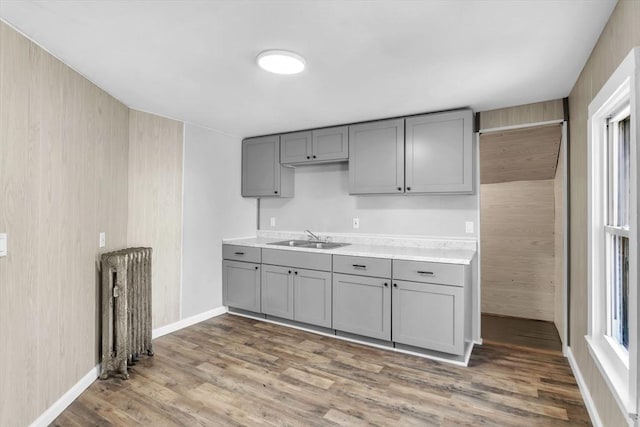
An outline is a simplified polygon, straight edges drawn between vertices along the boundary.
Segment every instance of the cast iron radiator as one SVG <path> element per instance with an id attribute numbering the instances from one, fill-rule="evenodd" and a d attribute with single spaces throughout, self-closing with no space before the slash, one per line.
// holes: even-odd
<path id="1" fill-rule="evenodd" d="M 151 280 L 152 248 L 129 248 L 120 251 L 105 253 L 101 257 L 102 293 L 102 342 L 101 379 L 107 379 L 110 373 L 120 373 L 124 379 L 128 379 L 127 365 L 133 364 L 143 352 L 153 357 L 152 340 L 151 295 Z"/>

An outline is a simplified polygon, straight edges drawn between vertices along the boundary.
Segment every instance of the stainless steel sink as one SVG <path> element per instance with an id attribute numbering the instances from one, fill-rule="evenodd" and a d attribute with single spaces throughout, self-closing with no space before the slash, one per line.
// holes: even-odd
<path id="1" fill-rule="evenodd" d="M 333 249 L 349 245 L 351 244 L 347 243 L 323 242 L 319 242 L 304 240 L 287 240 L 283 241 L 268 243 L 270 245 L 284 246 L 295 247 L 314 248 L 319 249 Z"/>

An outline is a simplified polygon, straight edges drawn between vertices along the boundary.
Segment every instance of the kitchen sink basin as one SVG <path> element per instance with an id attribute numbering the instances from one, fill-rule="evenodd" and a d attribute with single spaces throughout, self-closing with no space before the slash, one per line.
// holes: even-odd
<path id="1" fill-rule="evenodd" d="M 287 241 L 282 241 L 270 243 L 267 244 L 272 245 L 283 246 L 296 247 L 313 248 L 320 249 L 333 249 L 349 245 L 349 243 L 322 242 L 318 242 L 305 240 L 285 240 Z"/>

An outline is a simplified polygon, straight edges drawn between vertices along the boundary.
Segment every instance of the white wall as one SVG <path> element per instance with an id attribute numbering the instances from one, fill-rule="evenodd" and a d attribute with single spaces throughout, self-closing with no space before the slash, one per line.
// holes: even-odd
<path id="1" fill-rule="evenodd" d="M 307 229 L 320 232 L 330 232 L 378 234 L 413 235 L 448 237 L 477 237 L 477 195 L 438 196 L 426 195 L 353 196 L 348 194 L 348 167 L 346 163 L 297 167 L 295 171 L 295 197 L 291 199 L 263 198 L 260 204 L 260 230 L 275 230 L 300 231 Z M 475 225 L 473 234 L 465 233 L 465 221 L 473 221 Z M 357 231 L 352 228 L 352 220 L 355 216 L 360 219 L 360 227 Z M 270 227 L 270 217 L 276 217 L 276 227 Z"/>
<path id="2" fill-rule="evenodd" d="M 256 223 L 256 201 L 252 199 L 242 199 L 241 194 L 241 139 L 185 123 L 183 229 L 182 319 L 222 306 L 221 240 L 225 238 L 255 235 Z"/>

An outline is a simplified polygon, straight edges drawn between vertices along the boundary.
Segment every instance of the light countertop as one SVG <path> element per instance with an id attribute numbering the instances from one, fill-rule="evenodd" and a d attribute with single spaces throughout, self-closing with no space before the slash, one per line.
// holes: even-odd
<path id="1" fill-rule="evenodd" d="M 333 249 L 321 249 L 272 245 L 270 243 L 289 239 L 261 236 L 258 237 L 231 239 L 224 239 L 222 243 L 244 246 L 272 249 L 285 250 L 355 256 L 431 262 L 457 264 L 470 264 L 476 253 L 474 249 L 455 247 L 449 247 L 445 244 L 437 245 L 427 245 L 431 247 L 414 247 L 398 245 L 397 238 L 392 245 L 366 243 L 360 242 Z M 380 243 L 380 238 L 375 240 Z"/>

